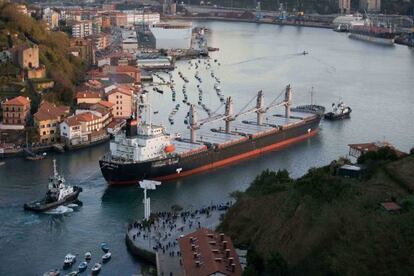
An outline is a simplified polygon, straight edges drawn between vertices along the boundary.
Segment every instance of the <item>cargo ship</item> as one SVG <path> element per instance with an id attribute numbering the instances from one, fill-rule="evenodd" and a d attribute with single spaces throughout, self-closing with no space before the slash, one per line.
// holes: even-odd
<path id="1" fill-rule="evenodd" d="M 188 116 L 189 137 L 183 137 L 177 134 L 168 134 L 163 126 L 151 124 L 151 107 L 145 100 L 145 95 L 141 95 L 137 108 L 137 119 L 128 119 L 125 130 L 118 133 L 110 144 L 110 151 L 99 161 L 102 173 L 107 182 L 112 185 L 120 185 L 137 184 L 139 180 L 147 179 L 165 181 L 176 179 L 224 166 L 293 144 L 307 139 L 317 134 L 320 122 L 325 110 L 323 106 L 313 105 L 291 107 L 291 99 L 292 91 L 289 84 L 278 97 L 285 99 L 280 102 L 273 100 L 271 104 L 265 107 L 263 93 L 259 91 L 254 105 L 250 108 L 237 114 L 233 113 L 232 101 L 231 97 L 227 98 L 224 114 L 212 115 L 204 119 L 198 119 L 195 105 L 190 105 Z M 211 129 L 205 131 L 201 129 L 205 124 L 224 121 L 225 126 Z M 256 121 L 238 120 L 241 115 L 256 114 Z M 273 113 L 269 115 L 270 110 L 278 107 L 284 107 L 284 114 Z M 144 109 L 146 115 L 145 121 L 141 116 Z"/>
<path id="2" fill-rule="evenodd" d="M 349 33 L 349 37 L 361 40 L 379 44 L 386 45 L 393 45 L 395 41 L 395 37 L 396 35 L 392 27 L 388 27 L 381 23 L 374 23 L 370 20 L 366 20 L 364 24 L 352 24 Z"/>

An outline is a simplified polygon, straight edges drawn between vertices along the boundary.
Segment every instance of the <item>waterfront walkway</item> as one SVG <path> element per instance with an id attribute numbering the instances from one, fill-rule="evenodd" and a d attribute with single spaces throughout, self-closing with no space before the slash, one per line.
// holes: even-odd
<path id="1" fill-rule="evenodd" d="M 139 257 L 143 257 L 156 263 L 157 267 L 157 274 L 166 276 L 179 275 L 183 275 L 179 260 L 180 256 L 180 251 L 177 239 L 192 232 L 202 227 L 214 230 L 218 225 L 220 221 L 220 217 L 228 208 L 232 202 L 227 203 L 214 205 L 192 211 L 178 212 L 159 212 L 154 215 L 158 218 L 149 226 L 145 226 L 140 222 L 135 222 L 129 225 L 127 233 L 127 244 L 132 247 L 131 251 Z"/>

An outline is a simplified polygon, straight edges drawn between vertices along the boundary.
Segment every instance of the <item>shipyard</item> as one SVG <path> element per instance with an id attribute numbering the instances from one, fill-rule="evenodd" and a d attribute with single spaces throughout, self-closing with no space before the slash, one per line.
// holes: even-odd
<path id="1" fill-rule="evenodd" d="M 0 275 L 117 275 L 202 276 L 360 274 L 407 275 L 414 269 L 409 252 L 414 245 L 409 230 L 414 217 L 413 183 L 414 159 L 413 95 L 414 3 L 405 0 L 265 1 L 84 1 L 55 1 L 39 2 L 29 1 L 0 1 L 0 221 L 0 246 L 4 252 L 0 258 Z"/>

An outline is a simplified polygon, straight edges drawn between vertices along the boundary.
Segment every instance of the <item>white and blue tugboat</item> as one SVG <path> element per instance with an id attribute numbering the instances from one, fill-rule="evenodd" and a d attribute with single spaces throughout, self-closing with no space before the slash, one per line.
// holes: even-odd
<path id="1" fill-rule="evenodd" d="M 77 186 L 69 186 L 65 184 L 65 180 L 63 176 L 58 174 L 56 166 L 56 161 L 54 158 L 53 162 L 54 170 L 54 174 L 49 179 L 48 190 L 44 198 L 40 200 L 31 202 L 24 204 L 24 209 L 39 212 L 43 212 L 57 207 L 63 205 L 69 204 L 77 201 L 80 192 L 82 192 L 82 188 Z"/>

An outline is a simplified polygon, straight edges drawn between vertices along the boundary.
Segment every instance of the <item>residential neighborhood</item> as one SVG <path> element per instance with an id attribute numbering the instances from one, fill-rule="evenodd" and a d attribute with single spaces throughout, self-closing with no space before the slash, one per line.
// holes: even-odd
<path id="1" fill-rule="evenodd" d="M 38 17 L 41 23 L 45 23 L 43 29 L 51 35 L 66 32 L 69 39 L 68 50 L 70 55 L 86 65 L 81 82 L 66 85 L 71 91 L 72 99 L 55 100 L 54 91 L 68 81 L 57 82 L 59 78 L 42 56 L 51 54 L 35 40 L 27 37 L 22 39 L 19 34 L 8 34 L 8 43 L 0 48 L 0 63 L 12 68 L 8 74 L 8 80 L 0 82 L 1 117 L 0 122 L 0 147 L 3 153 L 17 154 L 29 146 L 32 150 L 46 150 L 56 145 L 68 149 L 72 149 L 96 144 L 108 140 L 111 134 L 124 125 L 126 120 L 134 114 L 137 96 L 141 93 L 141 70 L 137 65 L 136 60 L 129 49 L 123 49 L 120 38 L 128 34 L 135 37 L 133 49 L 137 48 L 136 34 L 131 28 L 119 33 L 116 28 L 130 28 L 135 24 L 148 20 L 156 24 L 160 19 L 159 13 L 143 13 L 139 11 L 116 12 L 103 5 L 101 9 L 91 10 L 79 10 L 49 7 L 38 9 L 21 4 L 16 6 L 23 19 L 29 17 Z"/>

